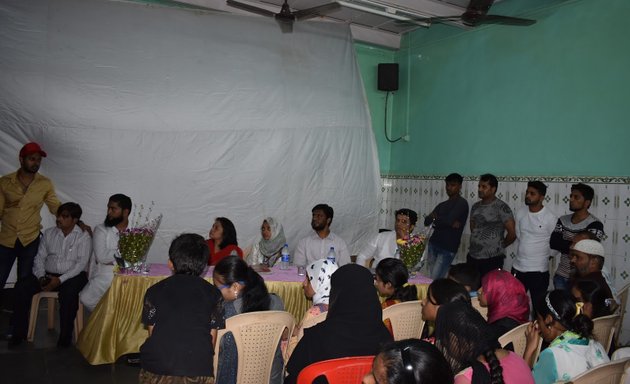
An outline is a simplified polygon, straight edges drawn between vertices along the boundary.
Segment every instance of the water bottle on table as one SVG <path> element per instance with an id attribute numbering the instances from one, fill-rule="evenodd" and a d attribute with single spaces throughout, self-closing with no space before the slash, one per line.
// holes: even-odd
<path id="1" fill-rule="evenodd" d="M 280 269 L 283 270 L 288 270 L 290 267 L 290 256 L 287 243 L 285 243 L 281 251 L 281 258 Z"/>
<path id="2" fill-rule="evenodd" d="M 331 246 L 327 256 L 327 260 L 332 262 L 335 263 L 336 261 L 336 254 L 335 250 L 333 246 Z"/>

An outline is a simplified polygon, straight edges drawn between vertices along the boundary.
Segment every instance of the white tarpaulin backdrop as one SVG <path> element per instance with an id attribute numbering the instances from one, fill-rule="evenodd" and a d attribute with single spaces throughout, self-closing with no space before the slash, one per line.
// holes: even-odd
<path id="1" fill-rule="evenodd" d="M 40 172 L 52 179 L 62 201 L 76 201 L 84 208 L 84 221 L 94 226 L 105 218 L 107 198 L 114 193 L 128 194 L 135 204 L 155 202 L 155 210 L 165 215 L 150 254 L 150 261 L 165 262 L 170 241 L 177 234 L 187 231 L 206 236 L 215 216 L 227 216 L 236 224 L 240 246 L 245 246 L 258 231 L 263 217 L 272 215 L 281 219 L 292 250 L 298 239 L 310 233 L 310 208 L 321 201 L 336 208 L 332 230 L 340 234 L 355 253 L 366 238 L 376 231 L 380 188 L 376 148 L 349 29 L 341 23 L 296 22 L 292 34 L 282 34 L 274 19 L 207 13 L 100 0 L 0 0 L 0 174 L 17 170 L 19 148 L 30 139 L 39 142 L 48 153 Z M 53 216 L 43 211 L 44 226 L 53 225 Z"/>

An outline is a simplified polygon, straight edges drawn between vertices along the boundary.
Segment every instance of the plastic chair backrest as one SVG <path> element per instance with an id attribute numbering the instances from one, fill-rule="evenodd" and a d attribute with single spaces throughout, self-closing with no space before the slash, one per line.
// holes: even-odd
<path id="1" fill-rule="evenodd" d="M 383 320 L 389 319 L 391 323 L 394 339 L 396 341 L 413 338 L 420 340 L 425 321 L 422 318 L 422 305 L 420 301 L 414 300 L 393 305 L 384 309 L 382 316 Z"/>
<path id="2" fill-rule="evenodd" d="M 630 288 L 630 284 L 626 284 L 618 293 L 620 304 L 616 311 L 620 314 L 620 317 L 616 327 L 617 331 L 613 339 L 614 345 L 619 345 L 618 340 L 622 329 L 622 325 L 627 311 L 626 306 L 627 306 Z"/>
<path id="3" fill-rule="evenodd" d="M 284 311 L 260 311 L 241 314 L 226 319 L 226 328 L 218 331 L 216 346 L 220 346 L 220 340 L 226 332 L 231 332 L 234 338 L 238 353 L 237 380 L 238 384 L 254 384 L 269 383 L 274 357 L 281 338 L 286 328 L 288 331 L 287 335 L 291 335 L 295 324 L 292 314 Z M 218 372 L 218 359 L 219 353 L 214 354 L 214 372 Z M 285 351 L 283 358 L 285 365 L 287 356 Z"/>
<path id="4" fill-rule="evenodd" d="M 529 322 L 527 322 L 518 326 L 502 335 L 498 340 L 501 347 L 505 347 L 512 342 L 514 352 L 520 356 L 523 357 L 527 345 L 526 332 Z M 533 356 L 533 362 L 536 362 L 541 348 L 542 342 L 542 338 L 539 338 L 537 349 Z"/>
<path id="5" fill-rule="evenodd" d="M 477 297 L 471 297 L 471 303 L 474 309 L 475 308 L 483 317 L 483 318 L 487 320 L 487 316 L 488 308 L 486 307 L 482 307 L 479 302 L 479 298 Z"/>
<path id="6" fill-rule="evenodd" d="M 362 356 L 358 357 L 350 357 L 327 360 L 311 364 L 303 369 L 299 374 L 297 380 L 297 384 L 310 384 L 319 376 L 325 376 L 329 383 L 339 383 L 356 384 L 361 383 L 362 379 L 371 369 L 374 356 Z"/>
<path id="7" fill-rule="evenodd" d="M 611 315 L 598 318 L 593 320 L 593 338 L 601 344 L 608 353 L 612 343 L 613 338 L 620 315 L 618 314 Z"/>
<path id="8" fill-rule="evenodd" d="M 624 359 L 599 365 L 571 379 L 572 384 L 618 384 L 623 377 L 626 364 L 630 359 Z"/>

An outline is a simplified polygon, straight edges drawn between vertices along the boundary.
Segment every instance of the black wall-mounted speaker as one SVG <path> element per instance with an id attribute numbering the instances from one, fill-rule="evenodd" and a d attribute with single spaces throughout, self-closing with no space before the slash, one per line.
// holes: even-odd
<path id="1" fill-rule="evenodd" d="M 399 65 L 396 63 L 379 63 L 378 66 L 378 90 L 383 91 L 394 91 L 398 90 Z"/>

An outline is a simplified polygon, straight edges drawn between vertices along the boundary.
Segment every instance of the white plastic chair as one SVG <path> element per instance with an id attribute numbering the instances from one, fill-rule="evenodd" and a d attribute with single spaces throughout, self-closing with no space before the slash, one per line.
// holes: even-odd
<path id="1" fill-rule="evenodd" d="M 422 305 L 420 301 L 414 300 L 393 305 L 384 309 L 382 316 L 383 320 L 389 319 L 391 323 L 394 339 L 396 341 L 412 338 L 420 339 L 425 322 L 422 318 Z"/>
<path id="2" fill-rule="evenodd" d="M 46 292 L 42 291 L 34 295 L 32 299 L 30 313 L 29 323 L 27 335 L 27 341 L 32 342 L 34 338 L 40 302 L 42 298 L 47 299 L 48 309 L 47 308 L 48 328 L 49 330 L 54 329 L 55 311 L 55 301 L 58 300 L 58 292 Z M 80 300 L 74 323 L 74 341 L 76 342 L 84 324 L 84 320 L 83 316 L 84 312 L 84 308 Z"/>

